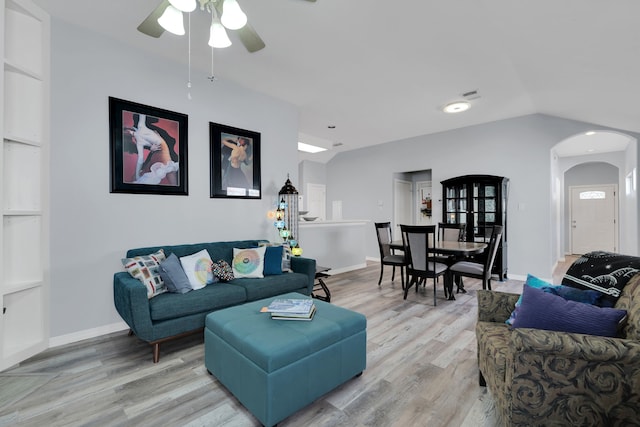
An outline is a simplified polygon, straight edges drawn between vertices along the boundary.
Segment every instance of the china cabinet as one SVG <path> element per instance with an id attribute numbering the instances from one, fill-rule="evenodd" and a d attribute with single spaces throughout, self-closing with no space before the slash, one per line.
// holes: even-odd
<path id="1" fill-rule="evenodd" d="M 500 280 L 506 279 L 507 269 L 508 230 L 507 225 L 507 202 L 509 186 L 509 179 L 504 177 L 488 175 L 467 175 L 453 178 L 442 181 L 443 189 L 443 223 L 459 224 L 466 224 L 465 240 L 475 242 L 489 242 L 493 225 L 503 225 L 503 233 L 493 269 L 493 273 L 498 275 Z"/>

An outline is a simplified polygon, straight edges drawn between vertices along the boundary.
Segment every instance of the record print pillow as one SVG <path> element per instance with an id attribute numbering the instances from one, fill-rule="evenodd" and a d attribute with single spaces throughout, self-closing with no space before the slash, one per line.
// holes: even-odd
<path id="1" fill-rule="evenodd" d="M 207 250 L 204 249 L 196 253 L 188 256 L 180 257 L 180 262 L 193 290 L 204 288 L 208 284 L 213 282 L 212 261 Z"/>
<path id="2" fill-rule="evenodd" d="M 242 249 L 234 248 L 233 251 L 233 257 L 232 266 L 234 277 L 239 278 L 263 278 L 264 261 L 266 246 L 255 248 Z"/>

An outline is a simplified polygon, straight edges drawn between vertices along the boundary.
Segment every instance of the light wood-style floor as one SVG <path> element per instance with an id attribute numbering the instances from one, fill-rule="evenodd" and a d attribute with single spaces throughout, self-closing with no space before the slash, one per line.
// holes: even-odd
<path id="1" fill-rule="evenodd" d="M 496 424 L 491 397 L 478 381 L 474 327 L 477 312 L 476 291 L 482 286 L 478 280 L 464 279 L 468 293 L 458 295 L 454 302 L 443 298 L 442 283 L 438 287 L 438 306 L 433 306 L 432 281 L 417 293 L 411 288 L 407 301 L 403 300 L 399 277 L 391 283 L 391 270 L 386 268 L 382 285 L 378 287 L 379 263 L 370 263 L 367 268 L 330 277 L 326 281 L 332 292 L 332 303 L 363 313 L 368 319 L 367 369 L 361 377 L 353 379 L 280 423 L 282 427 L 307 426 L 479 426 L 492 427 Z M 215 378 L 208 374 L 203 364 L 203 339 L 195 336 L 161 346 L 160 363 L 152 364 L 151 347 L 125 331 L 48 350 L 17 366 L 0 374 L 0 426 L 256 426 L 261 425 Z M 523 282 L 509 280 L 504 282 L 493 281 L 494 289 L 520 293 Z"/>

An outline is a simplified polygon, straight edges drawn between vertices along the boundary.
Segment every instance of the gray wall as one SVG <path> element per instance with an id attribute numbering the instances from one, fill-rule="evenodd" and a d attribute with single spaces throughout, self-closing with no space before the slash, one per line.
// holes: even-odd
<path id="1" fill-rule="evenodd" d="M 469 174 L 490 174 L 511 178 L 508 207 L 509 247 L 509 274 L 524 276 L 529 273 L 549 278 L 556 260 L 552 250 L 550 192 L 550 150 L 554 145 L 570 136 L 592 129 L 594 125 L 540 114 L 534 114 L 430 135 L 426 135 L 379 145 L 371 148 L 351 151 L 337 155 L 327 165 L 327 199 L 343 200 L 343 218 L 359 218 L 382 222 L 392 220 L 392 174 L 406 171 L 431 170 L 434 196 L 434 220 L 441 218 L 442 207 L 440 182 L 447 178 Z M 374 229 L 367 236 L 367 257 L 378 257 Z M 381 210 L 377 205 L 378 199 L 384 202 Z"/>
<path id="2" fill-rule="evenodd" d="M 193 70 L 192 100 L 188 100 L 186 88 L 187 69 L 184 65 L 149 56 L 128 46 L 56 20 L 52 24 L 51 229 L 51 336 L 55 338 L 85 331 L 108 332 L 122 322 L 113 305 L 112 273 L 122 270 L 121 260 L 127 249 L 152 245 L 255 238 L 276 239 L 275 230 L 265 213 L 274 206 L 277 194 L 290 172 L 292 182 L 297 183 L 297 152 L 298 112 L 293 106 L 221 80 L 211 83 L 206 78 L 207 72 Z M 188 165 L 189 196 L 109 194 L 109 139 L 108 96 L 120 98 L 189 115 Z M 209 121 L 260 132 L 262 139 L 262 200 L 209 199 Z M 289 171 L 282 165 L 293 165 Z"/>

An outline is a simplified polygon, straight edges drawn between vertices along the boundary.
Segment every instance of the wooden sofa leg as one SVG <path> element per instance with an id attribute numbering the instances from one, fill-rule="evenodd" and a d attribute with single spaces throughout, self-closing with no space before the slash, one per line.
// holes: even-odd
<path id="1" fill-rule="evenodd" d="M 133 336 L 134 334 L 133 330 L 131 329 L 129 329 L 128 336 Z"/>
<path id="2" fill-rule="evenodd" d="M 484 377 L 481 371 L 479 371 L 479 385 L 483 387 L 486 387 L 486 382 Z"/>
<path id="3" fill-rule="evenodd" d="M 153 363 L 158 363 L 159 361 L 159 347 L 160 343 L 156 343 L 158 342 L 152 344 L 153 354 Z"/>

